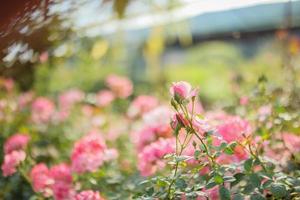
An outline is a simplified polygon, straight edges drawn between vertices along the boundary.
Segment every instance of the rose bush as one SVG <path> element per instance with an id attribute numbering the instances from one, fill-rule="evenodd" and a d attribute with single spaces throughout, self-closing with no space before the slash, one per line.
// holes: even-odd
<path id="1" fill-rule="evenodd" d="M 267 83 L 261 78 L 254 93 L 236 100 L 235 104 L 224 108 L 205 110 L 200 101 L 198 93 L 188 82 L 182 81 L 173 83 L 170 88 L 170 105 L 163 99 L 145 94 L 135 94 L 132 82 L 125 77 L 110 74 L 106 81 L 106 87 L 96 93 L 86 93 L 74 88 L 59 94 L 45 97 L 37 95 L 34 91 L 19 93 L 10 79 L 9 87 L 3 83 L 0 96 L 1 170 L 0 184 L 1 183 L 0 199 L 42 199 L 75 200 L 130 199 L 242 199 L 300 199 L 300 165 L 299 108 L 293 103 L 296 99 L 290 98 L 283 104 L 281 100 L 289 95 L 266 89 Z"/>

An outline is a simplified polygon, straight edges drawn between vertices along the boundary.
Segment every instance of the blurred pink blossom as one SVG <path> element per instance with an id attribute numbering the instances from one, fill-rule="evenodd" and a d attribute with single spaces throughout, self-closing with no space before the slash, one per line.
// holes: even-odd
<path id="1" fill-rule="evenodd" d="M 101 197 L 99 192 L 97 190 L 96 192 L 91 190 L 84 190 L 86 191 L 82 191 L 75 196 L 75 200 L 103 200 L 105 199 Z"/>
<path id="2" fill-rule="evenodd" d="M 21 151 L 13 151 L 8 154 L 7 153 L 4 157 L 4 161 L 1 167 L 3 174 L 4 177 L 9 176 L 13 174 L 17 171 L 16 168 L 21 162 L 25 160 L 26 156 L 26 153 L 24 151 L 20 150 Z"/>
<path id="3" fill-rule="evenodd" d="M 49 99 L 45 97 L 38 97 L 32 104 L 31 110 L 32 112 L 31 119 L 32 117 L 33 122 L 38 123 L 48 123 L 55 111 L 55 106 L 53 102 Z"/>
<path id="4" fill-rule="evenodd" d="M 248 104 L 249 102 L 249 98 L 246 96 L 242 96 L 240 99 L 239 104 L 240 102 L 240 105 L 244 106 Z"/>
<path id="5" fill-rule="evenodd" d="M 293 153 L 297 153 L 300 152 L 300 136 L 290 133 L 283 133 L 282 136 L 283 142 L 284 142 L 286 147 Z"/>
<path id="6" fill-rule="evenodd" d="M 49 56 L 47 51 L 45 51 L 41 53 L 39 57 L 39 59 L 41 63 L 45 63 L 48 59 Z"/>
<path id="7" fill-rule="evenodd" d="M 225 141 L 229 143 L 230 142 L 234 141 L 241 140 L 243 139 L 251 134 L 252 129 L 249 123 L 245 120 L 244 120 L 237 116 L 227 116 L 221 124 L 217 126 L 217 130 L 218 134 L 220 134 Z"/>
<path id="8" fill-rule="evenodd" d="M 173 153 L 175 150 L 175 142 L 174 138 L 170 138 L 166 139 L 160 138 L 159 140 L 145 147 L 138 155 L 138 168 L 142 176 L 148 176 L 152 175 L 159 170 L 163 169 L 164 168 L 166 164 L 163 158 L 166 154 Z"/>
<path id="9" fill-rule="evenodd" d="M 272 113 L 272 105 L 268 104 L 270 105 L 265 105 L 260 107 L 258 110 L 258 117 L 259 121 L 265 121 L 267 117 L 271 115 Z"/>
<path id="10" fill-rule="evenodd" d="M 84 94 L 81 90 L 77 89 L 70 89 L 70 90 L 63 92 L 59 97 L 59 106 L 61 110 L 69 110 L 74 104 L 79 102 L 83 100 L 84 96 Z"/>
<path id="11" fill-rule="evenodd" d="M 38 192 L 43 194 L 43 196 L 48 197 L 53 196 L 55 200 L 70 200 L 74 199 L 75 191 L 73 188 L 72 183 L 72 178 L 71 171 L 69 166 L 63 163 L 61 164 L 55 165 L 49 170 L 45 164 L 41 163 L 33 167 L 30 174 L 30 178 L 31 178 L 34 191 Z"/>
<path id="12" fill-rule="evenodd" d="M 53 192 L 51 187 L 54 183 L 54 179 L 51 177 L 50 172 L 48 168 L 44 163 L 42 163 L 35 165 L 31 170 L 30 174 L 30 178 L 32 182 L 32 186 L 34 191 L 40 193 L 45 197 L 49 197 L 53 195 Z"/>
<path id="13" fill-rule="evenodd" d="M 131 81 L 126 77 L 116 75 L 112 74 L 113 75 L 109 75 L 106 79 L 106 83 L 108 87 L 112 90 L 117 97 L 122 98 L 126 98 L 132 94 L 133 90 L 133 85 Z"/>
<path id="14" fill-rule="evenodd" d="M 10 153 L 15 150 L 24 150 L 26 148 L 28 141 L 29 143 L 30 137 L 31 136 L 24 134 L 18 133 L 13 135 L 6 140 L 4 144 L 4 153 L 6 154 Z"/>
<path id="15" fill-rule="evenodd" d="M 20 109 L 24 109 L 32 100 L 34 96 L 34 93 L 32 92 L 27 92 L 20 94 L 18 98 L 18 106 Z"/>
<path id="16" fill-rule="evenodd" d="M 85 136 L 75 143 L 72 153 L 71 157 L 72 163 L 72 170 L 78 173 L 89 172 L 93 172 L 97 170 L 102 164 L 104 160 L 104 153 L 106 149 L 106 145 L 105 142 L 99 133 L 93 132 Z"/>
<path id="17" fill-rule="evenodd" d="M 71 200 L 74 198 L 75 192 L 72 185 L 72 178 L 71 171 L 70 167 L 66 164 L 62 163 L 51 167 L 50 170 L 50 176 L 54 179 L 54 183 L 52 186 L 53 193 L 54 197 L 54 199 L 59 200 Z"/>
<path id="18" fill-rule="evenodd" d="M 100 91 L 99 91 L 96 97 L 96 101 L 97 105 L 101 107 L 105 107 L 111 104 L 111 103 L 115 98 L 115 96 L 113 92 L 109 90 L 102 90 Z"/>
<path id="19" fill-rule="evenodd" d="M 154 97 L 152 96 L 143 95 L 139 96 L 133 100 L 129 108 L 127 113 L 130 118 L 132 118 L 136 117 L 141 116 L 145 113 L 148 112 L 153 109 L 158 105 L 158 100 Z"/>
<path id="20" fill-rule="evenodd" d="M 118 150 L 113 148 L 109 149 L 106 149 L 104 152 L 103 160 L 106 161 L 116 160 L 118 158 L 119 154 Z"/>

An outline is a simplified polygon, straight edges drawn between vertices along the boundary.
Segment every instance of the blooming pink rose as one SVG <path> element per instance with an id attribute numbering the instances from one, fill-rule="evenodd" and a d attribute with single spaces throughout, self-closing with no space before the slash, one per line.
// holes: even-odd
<path id="1" fill-rule="evenodd" d="M 142 176 L 149 176 L 154 174 L 155 172 L 164 168 L 166 164 L 163 158 L 166 154 L 173 153 L 175 150 L 175 142 L 174 138 L 170 138 L 166 139 L 160 138 L 159 140 L 145 147 L 138 155 L 138 168 Z"/>
<path id="2" fill-rule="evenodd" d="M 116 75 L 109 75 L 106 79 L 106 83 L 109 88 L 114 92 L 117 97 L 122 98 L 126 98 L 132 94 L 133 90 L 133 85 L 131 81 L 128 78 Z"/>
<path id="3" fill-rule="evenodd" d="M 53 195 L 52 185 L 54 184 L 54 179 L 51 177 L 50 172 L 48 168 L 45 164 L 41 163 L 36 165 L 31 169 L 30 176 L 30 178 L 32 182 L 32 186 L 34 191 L 39 193 L 43 194 L 44 197 L 49 197 Z"/>
<path id="4" fill-rule="evenodd" d="M 4 177 L 9 176 L 13 174 L 17 171 L 16 168 L 21 162 L 25 160 L 26 156 L 26 153 L 23 151 L 13 151 L 4 156 L 4 161 L 1 167 L 3 174 Z"/>
<path id="5" fill-rule="evenodd" d="M 29 136 L 24 134 L 18 133 L 13 135 L 6 140 L 4 144 L 4 150 L 5 154 L 7 154 L 15 150 L 24 150 L 27 145 L 28 142 L 30 138 Z"/>
<path id="6" fill-rule="evenodd" d="M 75 200 L 103 200 L 105 199 L 101 197 L 99 192 L 97 192 L 90 190 L 85 190 L 87 191 L 83 191 L 79 193 L 75 196 Z"/>
<path id="7" fill-rule="evenodd" d="M 111 104 L 111 103 L 115 98 L 115 96 L 113 92 L 109 90 L 102 90 L 100 91 L 99 91 L 96 97 L 96 101 L 97 105 L 101 107 L 105 107 Z"/>
<path id="8" fill-rule="evenodd" d="M 32 110 L 31 108 L 32 113 L 31 117 L 34 123 L 47 123 L 51 118 L 55 111 L 55 106 L 53 102 L 49 99 L 45 97 L 38 97 L 32 104 Z"/>
<path id="9" fill-rule="evenodd" d="M 143 115 L 144 113 L 148 112 L 153 109 L 158 105 L 158 100 L 154 97 L 153 96 L 141 95 L 134 99 L 129 108 L 127 114 L 128 112 L 128 116 L 132 118 Z"/>
<path id="10" fill-rule="evenodd" d="M 170 87 L 170 92 L 173 97 L 178 98 L 181 100 L 187 99 L 192 96 L 195 95 L 193 91 L 192 92 L 192 87 L 189 83 L 184 81 L 179 81 L 181 82 L 173 82 L 171 88 Z"/>
<path id="11" fill-rule="evenodd" d="M 72 153 L 71 157 L 72 163 L 72 170 L 78 173 L 88 172 L 93 172 L 97 170 L 102 164 L 104 160 L 104 151 L 106 150 L 106 146 L 105 142 L 101 136 L 97 133 L 92 132 L 75 143 Z"/>

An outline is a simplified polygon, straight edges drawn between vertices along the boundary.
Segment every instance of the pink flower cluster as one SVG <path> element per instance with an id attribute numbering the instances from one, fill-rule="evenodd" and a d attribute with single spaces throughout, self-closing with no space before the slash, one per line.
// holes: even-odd
<path id="1" fill-rule="evenodd" d="M 109 75 L 106 79 L 106 83 L 107 85 L 113 93 L 114 93 L 116 97 L 122 98 L 126 98 L 132 94 L 133 90 L 133 85 L 131 81 L 128 78 L 111 74 L 113 75 Z"/>
<path id="2" fill-rule="evenodd" d="M 15 150 L 21 150 L 25 149 L 30 139 L 29 135 L 24 134 L 20 133 L 18 133 L 13 135 L 7 139 L 4 145 L 4 153 L 7 154 L 8 154 Z"/>
<path id="3" fill-rule="evenodd" d="M 78 173 L 89 172 L 93 172 L 95 171 L 103 164 L 104 160 L 104 154 L 106 149 L 106 145 L 104 140 L 99 133 L 95 132 L 92 132 L 85 136 L 81 139 L 75 143 L 72 153 L 71 157 L 72 165 L 72 170 Z"/>
<path id="4" fill-rule="evenodd" d="M 56 200 L 103 200 L 99 192 L 95 192 L 90 190 L 80 192 L 77 195 L 72 182 L 73 180 L 72 176 L 71 169 L 68 165 L 64 163 L 52 166 L 49 170 L 45 164 L 41 163 L 34 166 L 31 171 L 30 176 L 31 181 L 32 179 L 32 185 L 35 192 L 40 193 L 45 197 L 52 197 Z"/>
<path id="5" fill-rule="evenodd" d="M 175 142 L 174 138 L 165 139 L 161 138 L 157 141 L 152 143 L 144 148 L 143 149 L 138 155 L 138 168 L 142 176 L 148 176 L 152 175 L 159 170 L 163 169 L 164 168 L 166 164 L 163 158 L 166 154 L 174 153 L 175 149 Z"/>
<path id="6" fill-rule="evenodd" d="M 83 191 L 79 193 L 75 196 L 75 200 L 103 200 L 105 199 L 101 197 L 99 192 L 95 192 L 91 190 L 85 190 L 87 191 Z"/>
<path id="7" fill-rule="evenodd" d="M 46 123 L 49 122 L 53 115 L 55 111 L 55 106 L 53 102 L 49 99 L 45 97 L 39 97 L 32 103 L 31 110 L 31 117 L 32 121 L 38 124 L 42 123 Z"/>
<path id="8" fill-rule="evenodd" d="M 10 153 L 5 155 L 4 157 L 4 161 L 1 167 L 3 174 L 3 176 L 9 176 L 13 174 L 17 171 L 16 168 L 17 167 L 18 167 L 21 162 L 25 160 L 26 156 L 25 152 L 23 151 L 13 151 Z"/>
<path id="9" fill-rule="evenodd" d="M 4 151 L 5 155 L 4 157 L 4 161 L 1 167 L 4 176 L 9 176 L 15 173 L 16 172 L 16 168 L 20 165 L 21 162 L 25 160 L 26 156 L 26 154 L 24 151 L 29 141 L 30 137 L 27 135 L 18 133 L 14 135 L 7 139 L 4 145 Z"/>

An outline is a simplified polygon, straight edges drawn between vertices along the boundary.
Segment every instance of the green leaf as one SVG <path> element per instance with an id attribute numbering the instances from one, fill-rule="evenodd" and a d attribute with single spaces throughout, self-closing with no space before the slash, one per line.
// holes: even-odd
<path id="1" fill-rule="evenodd" d="M 231 187 L 235 186 L 236 185 L 242 180 L 245 175 L 246 174 L 240 173 L 238 173 L 234 175 L 234 177 L 236 180 L 235 181 L 231 183 Z"/>
<path id="2" fill-rule="evenodd" d="M 261 184 L 261 179 L 262 181 L 261 176 L 260 178 L 258 174 L 251 174 L 249 177 L 251 183 L 254 187 L 259 188 Z"/>
<path id="3" fill-rule="evenodd" d="M 234 150 L 232 148 L 228 147 L 227 147 L 224 149 L 224 153 L 229 155 L 233 155 L 234 154 Z"/>
<path id="4" fill-rule="evenodd" d="M 271 192 L 275 198 L 282 198 L 286 196 L 287 195 L 287 191 L 285 185 L 284 185 L 280 183 L 272 183 L 270 189 Z"/>
<path id="5" fill-rule="evenodd" d="M 253 159 L 251 158 L 247 160 L 244 162 L 244 169 L 247 171 L 251 171 L 253 164 Z"/>
<path id="6" fill-rule="evenodd" d="M 184 179 L 180 178 L 178 179 L 177 179 L 175 183 L 176 187 L 181 189 L 182 190 L 187 187 L 187 185 Z"/>
<path id="7" fill-rule="evenodd" d="M 215 183 L 220 184 L 222 184 L 224 181 L 223 177 L 221 175 L 217 174 L 214 176 L 214 179 Z"/>
<path id="8" fill-rule="evenodd" d="M 234 194 L 232 199 L 235 200 L 244 200 L 244 196 L 241 194 Z"/>
<path id="9" fill-rule="evenodd" d="M 219 187 L 219 189 L 220 199 L 223 200 L 230 200 L 231 199 L 229 190 L 222 185 Z"/>
<path id="10" fill-rule="evenodd" d="M 262 195 L 258 193 L 255 193 L 250 196 L 250 200 L 265 200 L 265 199 Z"/>

